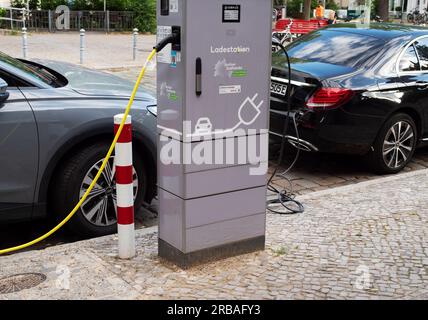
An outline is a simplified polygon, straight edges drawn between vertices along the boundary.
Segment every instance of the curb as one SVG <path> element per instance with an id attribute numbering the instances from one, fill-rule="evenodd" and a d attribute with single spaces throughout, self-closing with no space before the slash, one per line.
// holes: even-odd
<path id="1" fill-rule="evenodd" d="M 428 175 L 428 169 L 422 169 L 406 173 L 391 175 L 379 178 L 377 178 L 367 181 L 363 181 L 355 184 L 337 187 L 329 189 L 318 191 L 313 192 L 300 196 L 296 197 L 297 199 L 302 200 L 307 200 L 311 199 L 315 197 L 324 196 L 342 192 L 351 191 L 374 185 L 377 184 L 381 184 L 386 182 L 390 182 L 407 178 L 420 175 Z"/>

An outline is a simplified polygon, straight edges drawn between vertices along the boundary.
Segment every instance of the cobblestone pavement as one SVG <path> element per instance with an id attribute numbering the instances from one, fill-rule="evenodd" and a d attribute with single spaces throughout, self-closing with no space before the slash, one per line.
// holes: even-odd
<path id="1" fill-rule="evenodd" d="M 295 299 L 428 299 L 428 169 L 313 193 L 300 197 L 306 207 L 305 213 L 296 215 L 267 215 L 267 245 L 265 251 L 235 257 L 196 267 L 183 271 L 157 257 L 157 233 L 154 229 L 138 230 L 137 242 L 138 254 L 135 259 L 122 261 L 116 258 L 117 244 L 115 236 L 107 237 L 4 257 L 0 257 L 0 278 L 17 273 L 30 272 L 40 272 L 47 275 L 47 281 L 34 288 L 15 293 L 0 295 L 0 299 L 89 299 L 94 298 L 115 299 Z"/>

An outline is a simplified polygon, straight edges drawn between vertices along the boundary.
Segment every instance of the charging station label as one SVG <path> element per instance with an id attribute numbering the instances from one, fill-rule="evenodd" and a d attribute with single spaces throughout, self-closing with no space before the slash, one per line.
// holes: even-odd
<path id="1" fill-rule="evenodd" d="M 178 13 L 178 0 L 170 0 L 170 4 L 169 9 L 170 13 Z"/>
<path id="2" fill-rule="evenodd" d="M 168 44 L 162 51 L 157 53 L 157 62 L 160 63 L 164 63 L 171 64 L 172 60 L 171 53 L 171 44 Z M 171 35 L 172 33 L 172 27 L 170 26 L 158 26 L 157 29 L 157 41 L 158 43 L 165 38 Z"/>
<path id="3" fill-rule="evenodd" d="M 241 85 L 227 85 L 225 86 L 220 86 L 219 89 L 219 93 L 220 95 L 231 94 L 237 94 L 241 93 Z"/>

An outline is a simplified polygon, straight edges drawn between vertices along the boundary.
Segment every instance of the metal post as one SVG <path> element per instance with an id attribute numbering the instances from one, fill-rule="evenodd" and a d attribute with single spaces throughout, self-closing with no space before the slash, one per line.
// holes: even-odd
<path id="1" fill-rule="evenodd" d="M 116 187 L 117 207 L 118 244 L 119 258 L 124 259 L 129 259 L 135 257 L 135 238 L 134 215 L 133 177 L 132 135 L 131 116 L 127 116 L 124 126 L 115 148 Z M 124 114 L 119 114 L 114 117 L 114 131 L 116 135 L 120 125 L 124 118 Z"/>
<path id="2" fill-rule="evenodd" d="M 10 18 L 11 30 L 13 30 L 13 9 L 10 8 L 9 11 L 10 9 Z"/>
<path id="3" fill-rule="evenodd" d="M 26 26 L 26 21 L 25 23 L 26 19 L 26 10 L 24 7 L 22 10 L 22 18 L 23 28 L 27 27 Z"/>
<path id="4" fill-rule="evenodd" d="M 134 28 L 133 31 L 133 58 L 134 62 L 136 60 L 137 44 L 138 29 L 136 28 Z"/>
<path id="5" fill-rule="evenodd" d="M 109 33 L 109 29 L 110 21 L 109 22 L 110 18 L 110 12 L 111 11 L 107 10 L 107 33 Z"/>
<path id="6" fill-rule="evenodd" d="M 49 32 L 52 32 L 52 11 L 50 10 L 48 10 L 48 18 Z"/>
<path id="7" fill-rule="evenodd" d="M 23 58 L 26 59 L 27 57 L 27 28 L 23 27 L 22 30 L 22 44 L 23 54 Z"/>
<path id="8" fill-rule="evenodd" d="M 285 5 L 281 10 L 283 20 L 284 19 L 287 17 L 287 8 Z"/>
<path id="9" fill-rule="evenodd" d="M 80 64 L 83 64 L 84 59 L 85 41 L 85 31 L 82 27 L 82 29 L 80 29 Z"/>

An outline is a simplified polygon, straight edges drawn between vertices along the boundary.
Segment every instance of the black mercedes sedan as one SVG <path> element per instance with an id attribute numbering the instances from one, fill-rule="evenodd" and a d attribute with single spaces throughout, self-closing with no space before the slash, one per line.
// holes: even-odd
<path id="1" fill-rule="evenodd" d="M 349 24 L 337 24 L 313 32 L 286 46 L 291 62 L 291 79 L 288 79 L 287 59 L 282 51 L 273 54 L 273 64 L 271 78 L 271 98 L 270 131 L 272 140 L 280 139 L 283 132 L 284 123 L 288 120 L 290 125 L 286 137 L 288 141 L 297 148 L 312 152 L 345 153 L 365 156 L 374 172 L 382 173 L 396 173 L 403 169 L 411 159 L 417 146 L 422 146 L 428 142 L 428 28 L 387 24 L 373 24 L 368 28 L 362 28 Z M 290 113 L 287 104 L 287 90 L 290 90 Z"/>

